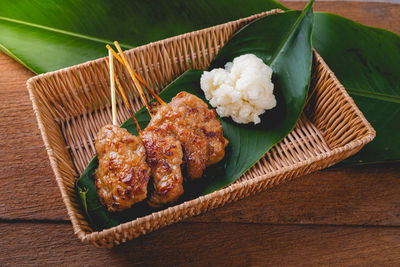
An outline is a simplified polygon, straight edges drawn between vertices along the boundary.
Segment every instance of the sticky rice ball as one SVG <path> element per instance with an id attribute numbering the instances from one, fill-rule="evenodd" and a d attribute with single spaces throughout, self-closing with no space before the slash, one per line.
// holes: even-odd
<path id="1" fill-rule="evenodd" d="M 259 58 L 253 54 L 245 54 L 234 59 L 233 62 L 229 62 L 225 65 L 225 69 L 219 68 L 204 72 L 201 77 L 200 82 L 201 88 L 204 92 L 207 99 L 221 117 L 231 117 L 235 122 L 243 124 L 252 122 L 256 124 L 260 123 L 260 115 L 276 106 L 276 100 L 273 92 L 274 86 L 271 80 L 272 74 L 272 69 Z"/>

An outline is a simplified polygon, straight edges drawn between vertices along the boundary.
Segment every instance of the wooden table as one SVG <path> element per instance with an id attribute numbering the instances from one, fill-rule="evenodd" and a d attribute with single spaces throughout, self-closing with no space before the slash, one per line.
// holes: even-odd
<path id="1" fill-rule="evenodd" d="M 268 191 L 147 235 L 110 250 L 97 248 L 82 244 L 74 235 L 44 148 L 25 85 L 26 80 L 34 74 L 4 54 L 0 54 L 0 229 L 0 265 L 90 265 L 94 266 L 135 264 L 160 265 L 178 265 L 183 264 L 206 265 L 224 264 L 229 265 L 317 265 L 321 264 L 346 265 L 400 265 L 400 164 L 389 164 L 372 166 L 337 168 L 320 171 Z M 334 12 L 368 25 L 380 27 L 400 33 L 400 5 L 379 3 L 345 2 L 317 2 L 314 10 Z M 302 9 L 304 2 L 284 2 L 289 8 Z"/>

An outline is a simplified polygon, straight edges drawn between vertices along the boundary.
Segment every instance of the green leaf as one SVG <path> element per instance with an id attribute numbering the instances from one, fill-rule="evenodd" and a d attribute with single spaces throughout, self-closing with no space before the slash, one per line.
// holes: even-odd
<path id="1" fill-rule="evenodd" d="M 0 49 L 36 73 L 42 73 L 73 65 L 104 56 L 108 53 L 104 45 L 118 39 L 122 48 L 130 48 L 195 30 L 219 24 L 276 8 L 286 9 L 284 6 L 273 0 L 252 0 L 243 5 L 241 0 L 220 1 L 204 0 L 188 1 L 184 0 L 166 1 L 161 0 L 145 1 L 119 1 L 105 0 L 89 1 L 77 0 L 55 1 L 12 0 L 0 2 Z"/>
<path id="2" fill-rule="evenodd" d="M 293 128 L 302 111 L 308 91 L 312 62 L 312 53 L 311 36 L 313 21 L 312 0 L 303 11 L 290 11 L 286 13 L 273 15 L 262 18 L 248 25 L 234 35 L 231 39 L 221 50 L 209 68 L 220 67 L 237 56 L 253 52 L 273 69 L 274 92 L 277 98 L 277 107 L 261 116 L 261 124 L 254 126 L 253 124 L 241 125 L 225 118 L 221 120 L 225 136 L 229 141 L 225 158 L 222 162 L 208 168 L 203 177 L 197 183 L 185 185 L 185 194 L 181 200 L 191 199 L 201 194 L 206 194 L 227 186 L 237 179 L 252 166 L 274 145 L 286 136 Z M 94 186 L 93 175 L 98 163 L 96 157 L 89 165 L 78 181 L 78 188 L 84 188 L 88 191 L 87 204 L 89 213 L 99 228 L 109 227 L 115 225 L 113 220 L 122 222 L 152 212 L 142 204 L 121 213 L 110 214 L 99 203 Z M 186 72 L 168 86 L 159 94 L 164 101 L 170 101 L 179 91 L 186 91 L 200 97 L 205 101 L 204 95 L 200 88 L 200 78 L 203 72 L 199 70 L 192 70 Z M 146 109 L 141 109 L 136 115 L 141 127 L 145 127 L 150 119 Z M 131 133 L 138 134 L 131 119 L 121 125 Z"/>
<path id="3" fill-rule="evenodd" d="M 365 26 L 337 15 L 325 13 L 317 13 L 313 37 L 313 45 L 330 67 L 352 97 L 367 119 L 377 131 L 377 135 L 373 142 L 362 149 L 360 153 L 347 160 L 347 163 L 370 163 L 400 160 L 400 139 L 398 135 L 400 129 L 400 39 L 397 34 L 384 30 Z"/>
<path id="4" fill-rule="evenodd" d="M 109 228 L 120 224 L 120 221 L 115 220 L 99 202 L 94 182 L 92 178 L 94 173 L 98 166 L 98 160 L 96 155 L 91 161 L 77 182 L 77 186 L 78 192 L 82 205 L 90 223 L 97 228 Z"/>
<path id="5" fill-rule="evenodd" d="M 228 62 L 240 55 L 251 53 L 255 54 L 273 69 L 274 92 L 277 94 L 278 104 L 276 108 L 262 116 L 262 124 L 255 126 L 243 126 L 224 119 L 222 123 L 228 139 L 231 143 L 231 152 L 228 156 L 226 167 L 226 175 L 212 183 L 207 187 L 205 192 L 211 192 L 231 183 L 258 161 L 271 147 L 285 137 L 293 128 L 302 110 L 307 94 L 312 63 L 311 36 L 313 22 L 312 3 L 311 1 L 303 12 L 295 11 L 289 11 L 284 14 L 272 15 L 254 22 L 241 30 L 223 47 L 211 65 L 210 69 L 224 66 Z"/>

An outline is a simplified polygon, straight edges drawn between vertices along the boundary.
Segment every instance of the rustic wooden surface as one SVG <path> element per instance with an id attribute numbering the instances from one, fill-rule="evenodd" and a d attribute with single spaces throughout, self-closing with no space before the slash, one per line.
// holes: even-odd
<path id="1" fill-rule="evenodd" d="M 0 52 L 0 260 L 0 265 L 50 265 L 91 266 L 136 264 L 141 265 L 213 265 L 217 264 L 252 265 L 400 265 L 400 164 L 389 164 L 364 167 L 337 167 L 315 173 L 298 179 L 288 184 L 278 186 L 268 191 L 139 238 L 111 250 L 99 249 L 81 243 L 74 235 L 52 173 L 24 83 L 34 74 Z M 342 2 L 317 2 L 314 10 L 333 12 L 371 26 L 381 27 L 400 33 L 400 5 L 380 3 Z M 305 3 L 283 1 L 286 6 L 300 10 Z"/>

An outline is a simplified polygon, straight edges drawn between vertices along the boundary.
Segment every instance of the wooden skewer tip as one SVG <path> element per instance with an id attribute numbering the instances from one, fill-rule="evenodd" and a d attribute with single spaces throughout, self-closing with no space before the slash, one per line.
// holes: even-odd
<path id="1" fill-rule="evenodd" d="M 150 87 L 136 72 L 132 70 L 132 71 L 134 75 L 140 83 L 144 85 L 145 87 L 160 104 L 165 105 L 167 104 L 153 91 Z M 127 67 L 123 59 L 113 50 L 111 46 L 107 44 L 106 47 L 109 51 L 111 51 L 115 58 L 116 58 L 126 69 Z M 114 41 L 115 45 L 119 47 L 119 45 L 117 41 Z"/>
<path id="2" fill-rule="evenodd" d="M 135 124 L 138 131 L 139 135 L 142 135 L 142 132 L 137 120 L 135 116 L 132 108 L 120 83 L 114 71 L 114 79 L 118 89 L 125 104 L 131 116 L 131 117 Z M 107 64 L 110 68 L 109 61 L 106 57 L 105 59 Z"/>
<path id="3" fill-rule="evenodd" d="M 114 43 L 118 51 L 120 56 L 122 59 L 124 63 L 124 65 L 127 69 L 136 87 L 143 102 L 151 117 L 153 117 L 152 111 L 151 108 L 148 103 L 146 98 L 145 97 L 143 90 L 140 84 L 136 78 L 133 71 L 130 66 L 124 54 L 117 41 L 114 42 Z"/>
<path id="4" fill-rule="evenodd" d="M 110 80 L 111 99 L 112 107 L 112 119 L 113 125 L 118 125 L 117 115 L 116 106 L 116 97 L 115 90 L 114 73 L 113 56 L 111 52 L 109 50 L 109 62 Z"/>

